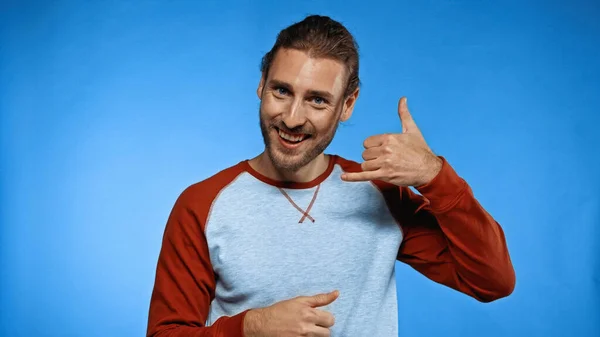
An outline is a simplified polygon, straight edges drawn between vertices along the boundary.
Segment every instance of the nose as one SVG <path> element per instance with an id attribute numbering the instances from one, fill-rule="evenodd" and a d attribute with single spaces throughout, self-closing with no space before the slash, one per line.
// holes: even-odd
<path id="1" fill-rule="evenodd" d="M 282 119 L 283 123 L 285 124 L 287 128 L 292 129 L 299 126 L 305 124 L 306 120 L 305 108 L 304 108 L 302 100 L 297 99 L 293 101 L 283 114 Z"/>

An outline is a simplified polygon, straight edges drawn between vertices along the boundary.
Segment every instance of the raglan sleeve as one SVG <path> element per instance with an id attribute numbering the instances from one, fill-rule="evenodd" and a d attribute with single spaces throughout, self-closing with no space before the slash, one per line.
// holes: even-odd
<path id="1" fill-rule="evenodd" d="M 168 218 L 163 237 L 156 270 L 155 281 L 150 301 L 147 333 L 147 337 L 174 337 L 183 336 L 206 337 L 243 337 L 243 322 L 246 311 L 230 317 L 221 317 L 209 326 L 205 326 L 210 304 L 215 294 L 215 277 L 209 255 L 209 251 L 203 225 L 208 212 L 209 206 L 203 208 L 196 205 L 200 201 L 192 199 L 185 191 L 177 200 Z"/>
<path id="2" fill-rule="evenodd" d="M 445 158 L 441 157 L 443 164 L 440 172 L 430 183 L 416 188 L 420 195 L 407 188 L 400 188 L 400 195 L 399 211 L 400 223 L 404 236 L 398 254 L 398 260 L 407 264 L 430 279 L 466 294 L 482 302 L 490 302 L 510 295 L 515 288 L 515 272 L 512 265 L 504 233 L 500 225 L 482 206 L 476 199 L 469 185 L 454 170 Z"/>

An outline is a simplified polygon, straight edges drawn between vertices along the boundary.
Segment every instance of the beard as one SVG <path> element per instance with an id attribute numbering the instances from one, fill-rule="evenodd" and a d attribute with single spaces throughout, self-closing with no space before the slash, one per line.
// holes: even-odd
<path id="1" fill-rule="evenodd" d="M 259 106 L 260 126 L 266 152 L 275 168 L 284 172 L 296 172 L 303 167 L 307 165 L 323 152 L 330 145 L 337 130 L 338 123 L 333 123 L 332 127 L 325 134 L 318 134 L 312 126 L 306 124 L 290 129 L 286 127 L 281 118 L 277 118 L 270 121 L 266 121 Z M 310 142 L 302 145 L 297 149 L 289 149 L 280 145 L 278 140 L 274 140 L 271 135 L 274 134 L 279 137 L 277 129 L 288 133 L 295 134 L 305 134 L 311 136 L 302 142 Z"/>

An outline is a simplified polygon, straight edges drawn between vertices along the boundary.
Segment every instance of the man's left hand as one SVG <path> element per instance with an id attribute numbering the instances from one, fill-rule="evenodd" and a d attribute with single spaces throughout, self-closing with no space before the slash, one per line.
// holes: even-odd
<path id="1" fill-rule="evenodd" d="M 421 186 L 430 182 L 439 172 L 442 166 L 442 160 L 436 156 L 426 143 L 424 138 L 417 126 L 408 109 L 406 97 L 402 97 L 398 104 L 398 112 L 402 126 L 402 133 L 377 135 L 367 138 L 364 143 L 365 150 L 362 155 L 364 161 L 361 165 L 363 172 L 344 173 L 341 178 L 346 181 L 364 181 L 379 180 L 400 186 Z"/>

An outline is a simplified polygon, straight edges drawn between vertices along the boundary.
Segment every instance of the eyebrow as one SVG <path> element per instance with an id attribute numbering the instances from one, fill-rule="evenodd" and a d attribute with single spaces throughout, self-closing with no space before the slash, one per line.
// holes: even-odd
<path id="1" fill-rule="evenodd" d="M 321 97 L 329 101 L 333 101 L 333 94 L 330 93 L 326 91 L 316 90 L 309 90 L 308 93 L 312 96 L 316 96 Z M 281 87 L 287 89 L 285 90 L 293 91 L 292 86 L 288 83 L 278 80 L 274 79 L 270 81 L 270 86 L 277 87 Z"/>

